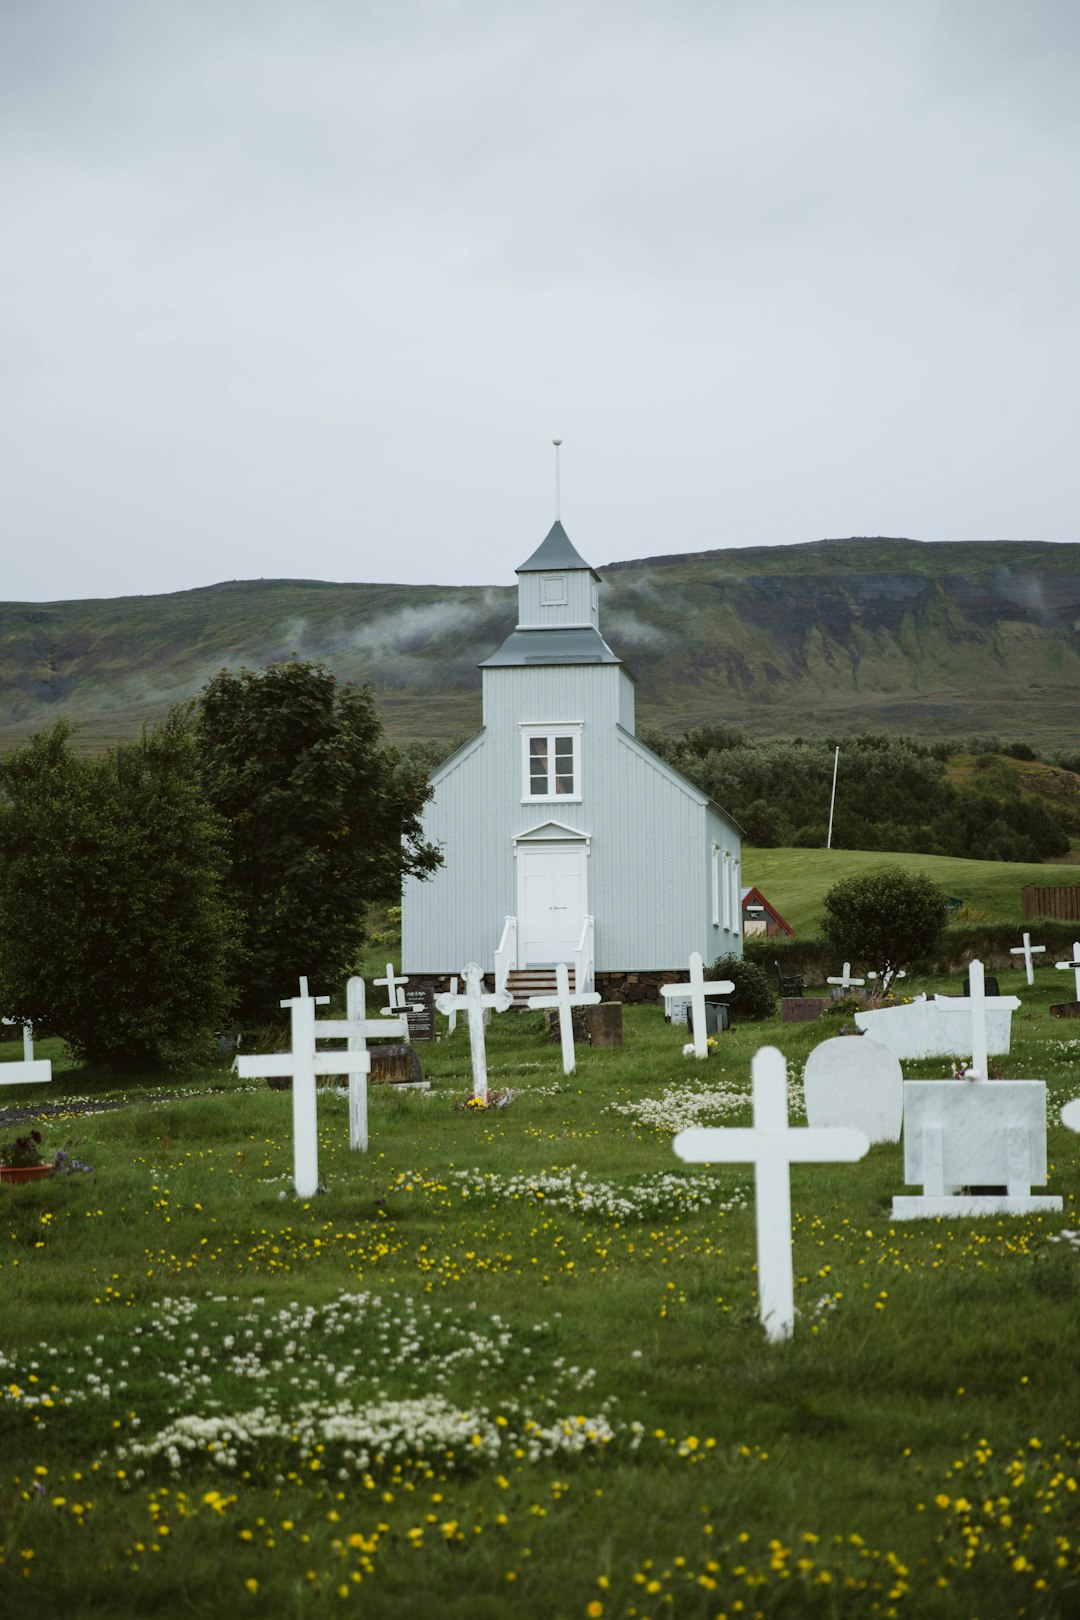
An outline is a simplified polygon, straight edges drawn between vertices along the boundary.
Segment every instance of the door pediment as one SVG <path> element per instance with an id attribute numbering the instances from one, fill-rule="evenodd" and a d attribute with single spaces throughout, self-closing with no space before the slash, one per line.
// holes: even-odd
<path id="1" fill-rule="evenodd" d="M 590 836 L 582 831 L 556 821 L 549 820 L 515 837 L 514 844 L 529 843 L 559 842 L 574 841 L 589 844 Z"/>

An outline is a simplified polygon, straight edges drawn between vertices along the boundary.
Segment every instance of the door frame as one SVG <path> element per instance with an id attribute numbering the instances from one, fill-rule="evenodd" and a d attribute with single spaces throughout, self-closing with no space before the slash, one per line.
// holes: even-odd
<path id="1" fill-rule="evenodd" d="M 515 863 L 521 845 L 534 847 L 559 846 L 583 850 L 586 858 L 583 868 L 585 889 L 582 919 L 589 914 L 589 894 L 588 859 L 591 855 L 591 838 L 589 834 L 561 823 L 548 821 L 517 835 L 513 840 Z M 524 863 L 518 863 L 516 871 L 516 910 L 518 919 L 519 947 L 519 967 L 529 966 L 526 956 Z"/>

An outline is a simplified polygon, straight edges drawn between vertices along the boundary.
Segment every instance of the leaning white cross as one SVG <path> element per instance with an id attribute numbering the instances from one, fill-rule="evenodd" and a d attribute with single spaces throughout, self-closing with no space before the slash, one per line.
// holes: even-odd
<path id="1" fill-rule="evenodd" d="M 1031 946 L 1030 935 L 1027 931 L 1022 934 L 1023 944 L 1019 947 L 1010 948 L 1010 954 L 1022 955 L 1025 961 L 1027 981 L 1029 986 L 1034 986 L 1033 963 L 1032 958 L 1034 954 L 1044 953 L 1047 947 L 1039 945 Z"/>
<path id="2" fill-rule="evenodd" d="M 316 1051 L 317 1038 L 346 1039 L 356 1034 L 347 1020 L 315 1020 L 315 1006 L 327 1004 L 329 997 L 310 997 L 307 978 L 300 978 L 300 996 L 280 1002 L 291 1014 L 291 1052 L 237 1057 L 237 1073 L 242 1078 L 292 1077 L 294 1152 L 294 1186 L 299 1198 L 311 1198 L 319 1190 L 316 1091 L 316 1075 L 366 1074 L 371 1063 L 367 1050 Z"/>
<path id="3" fill-rule="evenodd" d="M 468 1016 L 473 1080 L 473 1095 L 486 1101 L 488 1093 L 486 1052 L 483 1015 L 485 1007 L 500 1012 L 506 1012 L 513 1005 L 513 997 L 508 991 L 485 993 L 483 989 L 483 971 L 477 963 L 468 963 L 463 970 L 465 989 L 461 994 L 442 993 L 435 997 L 435 1005 L 439 1012 L 448 1017 L 457 1009 L 465 1010 Z"/>
<path id="4" fill-rule="evenodd" d="M 1080 1002 L 1080 941 L 1073 943 L 1073 955 L 1071 960 L 1054 964 L 1058 970 L 1074 970 L 1076 982 L 1076 1000 Z"/>
<path id="5" fill-rule="evenodd" d="M 755 1202 L 760 1320 L 770 1341 L 790 1338 L 794 1327 L 794 1310 L 790 1168 L 792 1163 L 857 1161 L 869 1151 L 869 1137 L 860 1130 L 844 1127 L 790 1128 L 788 1124 L 786 1063 L 779 1049 L 765 1046 L 753 1058 L 753 1126 L 749 1128 L 689 1128 L 674 1136 L 673 1149 L 682 1160 L 695 1163 L 753 1163 L 755 1168 Z"/>
<path id="6" fill-rule="evenodd" d="M 387 991 L 388 1006 L 380 1011 L 382 1017 L 392 1018 L 400 1014 L 404 1017 L 405 999 L 401 993 L 400 986 L 410 983 L 408 976 L 396 976 L 392 965 L 389 961 L 386 965 L 386 977 L 382 979 L 377 978 L 372 981 L 377 986 L 385 986 Z M 403 1038 L 406 1043 L 411 1041 L 406 1017 L 405 1022 L 405 1032 Z"/>
<path id="7" fill-rule="evenodd" d="M 559 1013 L 561 1049 L 564 1074 L 571 1075 L 576 1068 L 573 1025 L 573 1008 L 600 1004 L 601 995 L 595 992 L 579 993 L 572 997 L 570 993 L 568 970 L 565 963 L 556 963 L 556 996 L 530 996 L 527 1003 L 531 1009 L 557 1008 Z"/>
<path id="8" fill-rule="evenodd" d="M 1062 1122 L 1071 1130 L 1080 1133 L 1080 1098 L 1071 1101 L 1064 1105 L 1061 1111 Z"/>
<path id="9" fill-rule="evenodd" d="M 700 1059 L 708 1057 L 705 1006 L 705 992 L 725 994 L 734 991 L 734 983 L 728 980 L 705 982 L 703 975 L 703 959 L 700 952 L 694 951 L 689 956 L 689 981 L 685 983 L 664 984 L 660 988 L 664 998 L 689 996 L 691 1002 L 695 1056 Z"/>
<path id="10" fill-rule="evenodd" d="M 368 1059 L 364 1068 L 348 1073 L 348 1086 L 350 1150 L 368 1152 L 368 1134 L 367 1080 L 371 1065 L 366 1043 L 367 1038 L 407 1037 L 407 1021 L 403 1018 L 392 1023 L 366 1019 L 366 989 L 362 976 L 351 976 L 347 983 L 346 1001 L 348 1033 L 347 1045 L 350 1052 L 363 1052 Z M 324 1038 L 327 1032 L 327 1024 L 316 1025 L 317 1038 Z"/>
<path id="11" fill-rule="evenodd" d="M 853 986 L 863 986 L 866 981 L 861 978 L 852 978 L 850 974 L 850 963 L 846 960 L 843 965 L 843 971 L 841 977 L 830 977 L 825 980 L 827 984 L 840 986 L 845 992 Z"/>
<path id="12" fill-rule="evenodd" d="M 935 1004 L 970 1010 L 972 1023 L 972 1061 L 969 1079 L 987 1080 L 989 1072 L 988 1062 L 987 1011 L 991 1009 L 1016 1011 L 1021 1005 L 1019 998 L 1012 996 L 987 997 L 985 993 L 984 970 L 982 962 L 974 958 L 969 965 L 969 995 L 956 997 L 935 995 Z"/>

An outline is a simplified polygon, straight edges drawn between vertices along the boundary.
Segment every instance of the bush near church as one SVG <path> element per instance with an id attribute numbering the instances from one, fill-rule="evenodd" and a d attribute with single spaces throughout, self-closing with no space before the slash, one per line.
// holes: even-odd
<path id="1" fill-rule="evenodd" d="M 756 964 L 743 958 L 728 954 L 718 957 L 709 970 L 707 978 L 713 981 L 731 980 L 735 990 L 725 999 L 730 1007 L 732 1020 L 758 1021 L 772 1016 L 776 1009 L 776 999 L 766 973 Z"/>
<path id="2" fill-rule="evenodd" d="M 892 867 L 843 879 L 825 897 L 820 936 L 836 957 L 858 962 L 882 975 L 903 966 L 926 964 L 940 947 L 948 917 L 948 900 L 943 889 L 927 877 Z"/>

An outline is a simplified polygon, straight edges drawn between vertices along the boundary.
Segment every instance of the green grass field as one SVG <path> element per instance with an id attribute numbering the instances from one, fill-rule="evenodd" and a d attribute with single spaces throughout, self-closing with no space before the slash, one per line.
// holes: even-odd
<path id="1" fill-rule="evenodd" d="M 966 906 L 985 913 L 989 922 L 1021 922 L 1021 887 L 1025 884 L 1047 885 L 1080 883 L 1080 873 L 1072 866 L 995 862 L 914 854 L 790 848 L 759 849 L 743 846 L 743 882 L 757 886 L 799 934 L 816 932 L 822 915 L 824 898 L 829 889 L 843 878 L 884 867 L 897 867 L 929 876 L 949 894 L 963 901 Z"/>
<path id="2" fill-rule="evenodd" d="M 134 1089 L 124 1110 L 77 1116 L 78 1097 L 103 1097 L 77 1070 L 61 1070 L 48 1096 L 72 1109 L 42 1124 L 49 1147 L 65 1145 L 94 1171 L 0 1192 L 0 1610 L 46 1616 L 302 1615 L 556 1617 L 964 1616 L 966 1620 L 1080 1614 L 1080 1252 L 1058 1233 L 1079 1227 L 1080 1141 L 1056 1122 L 1061 1101 L 1080 1092 L 1080 1040 L 1047 1013 L 1060 988 L 1046 972 L 1016 1018 L 1008 1075 L 1046 1077 L 1050 1093 L 1050 1187 L 1066 1197 L 1063 1216 L 892 1224 L 889 1199 L 902 1188 L 900 1147 L 879 1145 L 857 1166 L 796 1167 L 793 1180 L 797 1329 L 793 1343 L 767 1347 L 756 1318 L 752 1182 L 746 1171 L 681 1167 L 669 1145 L 680 1120 L 748 1123 L 749 1059 L 760 1044 L 780 1045 L 794 1083 L 808 1049 L 834 1026 L 741 1025 L 699 1067 L 655 1009 L 628 1009 L 622 1050 L 579 1050 L 578 1074 L 566 1081 L 535 1014 L 497 1019 L 490 1038 L 491 1083 L 516 1093 L 504 1111 L 460 1112 L 469 1064 L 464 1032 L 422 1049 L 430 1094 L 373 1092 L 369 1155 L 348 1152 L 346 1101 L 332 1091 L 319 1097 L 323 1195 L 301 1204 L 290 1194 L 290 1098 L 216 1072 L 186 1075 L 156 1102 Z M 942 1060 L 909 1071 L 944 1075 Z"/>

